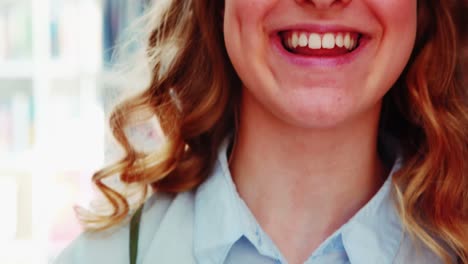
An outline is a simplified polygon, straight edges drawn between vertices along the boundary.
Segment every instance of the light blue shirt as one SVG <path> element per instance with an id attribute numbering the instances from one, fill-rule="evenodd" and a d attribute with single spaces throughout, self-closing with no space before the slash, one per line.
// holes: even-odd
<path id="1" fill-rule="evenodd" d="M 207 180 L 195 190 L 175 195 L 156 193 L 146 202 L 141 222 L 137 264 L 189 264 L 193 263 L 204 264 L 233 264 L 242 263 L 264 264 L 287 263 L 284 257 L 269 237 L 262 229 L 237 192 L 229 171 L 226 153 L 228 145 L 226 141 L 221 147 L 213 172 Z M 374 197 L 344 225 L 322 243 L 310 256 L 304 264 L 392 264 L 442 264 L 441 260 L 421 243 L 417 241 L 413 241 L 403 229 L 392 199 L 392 174 L 400 168 L 401 163 L 397 160 L 388 178 Z M 128 224 L 109 231 L 93 234 L 85 233 L 76 240 L 56 259 L 55 263 L 118 264 L 129 263 L 128 242 L 129 233 Z"/>

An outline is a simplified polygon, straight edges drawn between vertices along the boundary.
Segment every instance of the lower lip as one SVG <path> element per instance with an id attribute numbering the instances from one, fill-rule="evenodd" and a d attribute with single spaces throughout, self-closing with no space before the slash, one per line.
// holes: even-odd
<path id="1" fill-rule="evenodd" d="M 282 57 L 290 63 L 304 67 L 312 66 L 333 67 L 341 66 L 347 64 L 349 64 L 356 60 L 363 52 L 366 48 L 369 41 L 369 39 L 363 37 L 360 39 L 358 47 L 351 52 L 335 56 L 308 56 L 299 54 L 295 54 L 290 52 L 283 46 L 281 37 L 277 34 L 271 37 L 271 41 L 273 45 L 273 47 L 280 55 Z"/>

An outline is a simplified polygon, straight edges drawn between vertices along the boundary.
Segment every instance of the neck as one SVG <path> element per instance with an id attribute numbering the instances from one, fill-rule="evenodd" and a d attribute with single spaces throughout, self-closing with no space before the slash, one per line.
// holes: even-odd
<path id="1" fill-rule="evenodd" d="M 291 234 L 289 242 L 292 248 L 292 239 L 299 234 L 305 238 L 301 241 L 296 239 L 298 245 L 309 245 L 313 249 L 353 216 L 377 191 L 383 182 L 383 167 L 377 155 L 378 109 L 345 125 L 324 129 L 300 128 L 285 124 L 259 107 L 243 107 L 238 132 L 230 163 L 232 175 L 240 194 L 262 227 L 280 248 L 283 240 L 288 244 L 288 234 Z"/>

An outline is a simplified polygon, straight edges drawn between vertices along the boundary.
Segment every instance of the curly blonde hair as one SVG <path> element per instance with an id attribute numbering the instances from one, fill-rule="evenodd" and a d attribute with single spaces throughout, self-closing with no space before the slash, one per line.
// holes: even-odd
<path id="1" fill-rule="evenodd" d="M 231 64 L 225 48 L 222 29 L 223 0 L 157 0 L 147 17 L 151 27 L 146 52 L 151 71 L 151 82 L 145 90 L 116 107 L 109 120 L 114 135 L 125 151 L 125 156 L 117 162 L 97 172 L 92 179 L 112 207 L 111 214 L 80 214 L 82 222 L 91 230 L 102 230 L 121 223 L 128 215 L 131 209 L 139 206 L 143 201 L 131 202 L 125 194 L 106 185 L 103 180 L 113 175 L 119 175 L 121 183 L 138 185 L 144 198 L 149 186 L 156 192 L 178 193 L 194 189 L 207 178 L 214 164 L 218 147 L 227 135 L 236 132 L 235 115 L 240 96 L 241 82 Z M 464 159 L 468 156 L 468 119 L 467 92 L 461 83 L 459 34 L 453 16 L 455 8 L 461 8 L 462 1 L 418 0 L 418 29 L 416 45 L 409 63 L 397 82 L 384 99 L 381 129 L 392 134 L 400 140 L 403 147 L 404 165 L 394 176 L 394 191 L 401 219 L 406 229 L 450 264 L 449 252 L 454 252 L 462 263 L 468 263 L 468 166 Z M 164 134 L 164 143 L 162 148 L 152 153 L 141 153 L 131 143 L 123 130 L 132 123 L 132 116 L 143 111 L 157 117 Z"/>

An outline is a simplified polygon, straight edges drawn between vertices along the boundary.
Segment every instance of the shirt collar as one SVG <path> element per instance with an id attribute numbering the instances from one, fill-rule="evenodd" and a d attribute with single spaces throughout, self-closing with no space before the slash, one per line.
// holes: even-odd
<path id="1" fill-rule="evenodd" d="M 194 253 L 198 263 L 223 263 L 227 256 L 233 244 L 243 236 L 247 236 L 254 228 L 243 207 L 230 173 L 226 154 L 230 140 L 226 139 L 219 149 L 218 158 L 211 175 L 205 182 L 198 187 L 195 197 L 194 228 Z M 401 159 L 398 157 L 389 176 L 378 192 L 361 210 L 336 232 L 341 239 L 351 264 L 391 263 L 397 254 L 403 235 L 403 229 L 392 199 L 392 176 L 401 166 Z"/>
<path id="2" fill-rule="evenodd" d="M 196 192 L 195 199 L 194 230 L 194 250 L 195 256 L 199 263 L 223 263 L 231 247 L 243 234 L 243 225 L 240 220 L 241 216 L 241 212 L 238 201 L 239 197 L 229 171 L 226 153 L 230 140 L 225 140 L 219 149 L 217 161 L 210 177 L 205 180 L 198 188 Z"/>
<path id="3" fill-rule="evenodd" d="M 403 236 L 403 229 L 402 224 L 397 212 L 392 195 L 393 189 L 392 175 L 402 167 L 402 160 L 399 156 L 395 162 L 389 176 L 383 185 L 374 197 L 353 217 L 342 228 L 341 234 L 344 246 L 349 259 L 350 263 L 368 264 L 379 263 L 393 263 L 402 242 Z"/>

